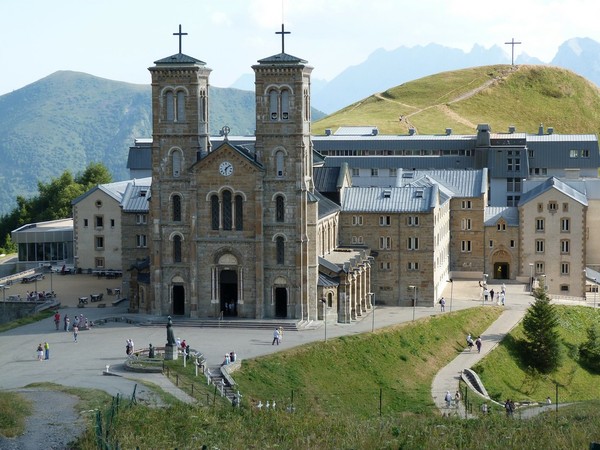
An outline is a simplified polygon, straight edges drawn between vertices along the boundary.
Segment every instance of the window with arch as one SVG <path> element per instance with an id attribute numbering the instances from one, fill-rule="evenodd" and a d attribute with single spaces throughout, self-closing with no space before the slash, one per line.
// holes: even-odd
<path id="1" fill-rule="evenodd" d="M 279 222 L 284 222 L 285 218 L 285 211 L 284 198 L 281 194 L 276 197 L 276 221 Z"/>
<path id="2" fill-rule="evenodd" d="M 185 121 L 185 101 L 186 95 L 183 90 L 179 90 L 176 92 L 170 90 L 165 93 L 164 99 L 165 97 L 166 119 L 168 121 Z"/>
<path id="3" fill-rule="evenodd" d="M 223 230 L 231 230 L 233 225 L 232 218 L 233 214 L 232 213 L 232 196 L 231 191 L 225 190 L 222 194 L 223 225 Z"/>
<path id="4" fill-rule="evenodd" d="M 180 177 L 181 173 L 182 159 L 182 152 L 179 150 L 174 150 L 171 157 L 172 159 L 172 173 L 173 177 Z"/>
<path id="5" fill-rule="evenodd" d="M 235 226 L 236 230 L 241 231 L 243 230 L 243 197 L 239 194 L 235 196 Z"/>
<path id="6" fill-rule="evenodd" d="M 284 173 L 284 156 L 285 156 L 283 151 L 277 151 L 275 155 L 276 169 L 276 176 L 279 177 L 283 177 Z"/>
<path id="7" fill-rule="evenodd" d="M 219 228 L 219 212 L 220 214 L 219 200 L 218 196 L 216 194 L 211 196 L 211 226 L 212 230 L 218 230 Z"/>
<path id="8" fill-rule="evenodd" d="M 269 104 L 269 108 L 270 120 L 274 121 L 281 120 L 289 120 L 290 116 L 290 97 L 291 93 L 289 89 L 282 89 L 280 92 L 276 89 L 272 89 L 268 92 Z"/>
<path id="9" fill-rule="evenodd" d="M 182 241 L 181 236 L 177 235 L 176 234 L 173 238 L 173 261 L 176 263 L 182 262 Z"/>
<path id="10" fill-rule="evenodd" d="M 172 220 L 175 222 L 179 222 L 182 220 L 181 205 L 181 197 L 178 195 L 174 195 L 172 198 Z"/>
<path id="11" fill-rule="evenodd" d="M 211 230 L 217 230 L 221 229 L 230 231 L 231 230 L 242 231 L 244 218 L 243 210 L 244 198 L 240 193 L 234 196 L 232 192 L 224 189 L 220 195 L 214 194 L 210 197 L 211 219 Z"/>
<path id="12" fill-rule="evenodd" d="M 276 260 L 277 264 L 282 265 L 284 264 L 285 258 L 285 249 L 284 238 L 280 236 L 279 235 L 276 239 Z"/>

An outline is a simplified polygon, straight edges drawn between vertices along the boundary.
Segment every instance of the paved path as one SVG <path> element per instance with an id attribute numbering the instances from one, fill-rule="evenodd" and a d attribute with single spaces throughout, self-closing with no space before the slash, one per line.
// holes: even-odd
<path id="1" fill-rule="evenodd" d="M 448 391 L 454 396 L 459 387 L 459 381 L 463 370 L 472 367 L 494 349 L 505 336 L 510 331 L 522 320 L 527 308 L 533 299 L 524 285 L 508 284 L 507 289 L 507 301 L 504 313 L 481 335 L 482 343 L 482 348 L 479 354 L 475 346 L 470 352 L 467 347 L 452 361 L 438 372 L 433 381 L 431 391 L 435 403 L 443 414 L 457 414 L 462 417 L 466 415 L 464 407 L 452 407 L 448 410 L 444 398 Z M 495 292 L 499 292 L 501 285 L 490 284 L 489 289 L 494 288 Z"/>

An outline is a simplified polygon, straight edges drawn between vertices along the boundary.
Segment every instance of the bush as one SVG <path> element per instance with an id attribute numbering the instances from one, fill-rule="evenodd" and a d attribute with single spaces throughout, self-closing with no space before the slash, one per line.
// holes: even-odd
<path id="1" fill-rule="evenodd" d="M 600 373 L 600 324 L 592 324 L 587 330 L 587 340 L 579 346 L 579 356 L 581 364 L 593 372 Z"/>

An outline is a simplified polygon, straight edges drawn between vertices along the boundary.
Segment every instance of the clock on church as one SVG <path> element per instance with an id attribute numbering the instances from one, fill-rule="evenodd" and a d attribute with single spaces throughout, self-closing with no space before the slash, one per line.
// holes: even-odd
<path id="1" fill-rule="evenodd" d="M 224 176 L 228 176 L 232 175 L 233 171 L 233 164 L 227 161 L 225 161 L 220 164 L 219 169 L 220 174 Z"/>

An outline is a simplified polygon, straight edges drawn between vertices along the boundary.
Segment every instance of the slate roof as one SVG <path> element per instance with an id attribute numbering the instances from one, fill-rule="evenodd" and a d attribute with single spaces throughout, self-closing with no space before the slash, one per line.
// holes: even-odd
<path id="1" fill-rule="evenodd" d="M 551 177 L 544 182 L 529 191 L 522 194 L 518 205 L 521 206 L 549 190 L 554 188 L 558 190 L 569 197 L 570 197 L 583 205 L 589 205 L 585 195 L 564 183 L 555 177 Z"/>
<path id="2" fill-rule="evenodd" d="M 71 204 L 74 205 L 78 203 L 85 198 L 98 190 L 102 191 L 111 197 L 115 200 L 120 203 L 120 202 L 130 180 L 98 185 L 80 196 L 72 200 Z"/>
<path id="3" fill-rule="evenodd" d="M 421 178 L 426 178 L 447 188 L 456 197 L 479 197 L 487 190 L 487 169 L 477 170 L 466 169 L 466 170 L 447 169 L 445 170 L 433 170 L 397 171 L 397 186 L 401 186 L 405 184 L 412 184 L 417 180 Z"/>
<path id="4" fill-rule="evenodd" d="M 178 53 L 162 59 L 153 62 L 157 65 L 174 64 L 195 64 L 204 66 L 207 64 L 202 61 L 182 53 Z"/>
<path id="5" fill-rule="evenodd" d="M 337 192 L 337 185 L 339 177 L 340 171 L 340 167 L 324 167 L 320 168 L 313 168 L 313 179 L 315 187 L 318 191 L 323 192 Z"/>
<path id="6" fill-rule="evenodd" d="M 500 207 L 486 207 L 484 210 L 484 226 L 495 226 L 500 219 L 503 218 L 508 226 L 519 226 L 519 213 L 517 207 L 509 207 L 504 206 Z"/>
<path id="7" fill-rule="evenodd" d="M 265 58 L 258 60 L 259 64 L 266 64 L 270 65 L 275 64 L 306 64 L 307 61 L 297 57 L 290 55 L 286 53 L 281 53 Z"/>
<path id="8" fill-rule="evenodd" d="M 151 178 L 146 178 L 148 179 L 133 180 L 128 186 L 123 196 L 121 203 L 122 210 L 125 212 L 148 212 L 149 210 L 148 200 L 151 183 Z M 143 180 L 147 182 L 142 182 Z"/>
<path id="9" fill-rule="evenodd" d="M 332 278 L 322 273 L 319 273 L 318 280 L 318 286 L 325 287 L 335 287 L 339 286 L 339 277 Z"/>
<path id="10" fill-rule="evenodd" d="M 317 191 L 315 191 L 314 194 L 318 202 L 318 215 L 319 219 L 323 218 L 327 216 L 340 210 L 340 206 L 323 195 Z"/>
<path id="11" fill-rule="evenodd" d="M 372 187 L 352 187 L 344 189 L 341 202 L 343 212 L 383 212 L 395 213 L 402 212 L 427 212 L 438 202 L 439 188 L 435 185 L 430 186 L 408 186 L 392 188 Z"/>

